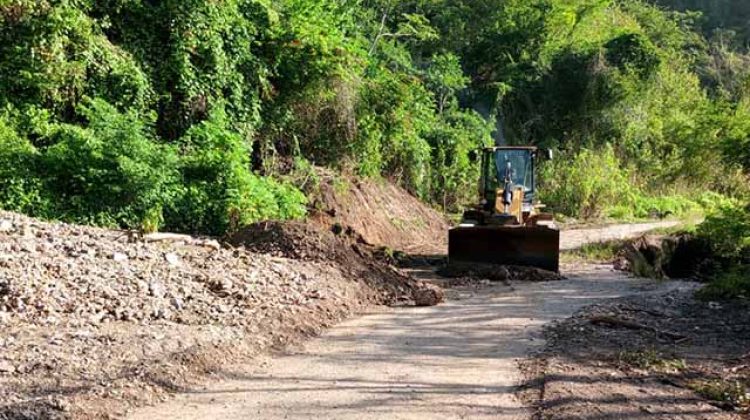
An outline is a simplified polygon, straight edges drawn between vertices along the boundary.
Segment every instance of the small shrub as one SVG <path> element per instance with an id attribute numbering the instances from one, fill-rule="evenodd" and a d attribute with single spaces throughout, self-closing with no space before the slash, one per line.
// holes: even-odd
<path id="1" fill-rule="evenodd" d="M 712 282 L 699 292 L 698 297 L 715 300 L 722 299 L 745 298 L 750 297 L 750 208 L 735 203 L 724 206 L 706 219 L 704 223 L 697 228 L 698 235 L 708 243 L 716 259 Z"/>
<path id="2" fill-rule="evenodd" d="M 684 359 L 670 358 L 653 349 L 632 352 L 628 351 L 624 351 L 619 354 L 619 361 L 624 364 L 642 369 L 665 373 L 677 373 L 687 369 L 687 365 Z"/>
<path id="3" fill-rule="evenodd" d="M 692 212 L 696 212 L 700 211 L 700 205 L 694 201 L 682 195 L 668 195 L 664 196 L 653 197 L 641 196 L 636 196 L 633 206 L 633 215 L 638 218 L 650 218 L 657 217 L 662 218 L 670 216 L 678 217 Z"/>
<path id="4" fill-rule="evenodd" d="M 570 261 L 601 262 L 612 262 L 620 251 L 625 247 L 626 242 L 621 240 L 613 240 L 615 241 L 602 242 L 583 245 L 581 248 L 572 251 L 564 252 L 562 256 L 563 261 Z"/>
<path id="5" fill-rule="evenodd" d="M 697 292 L 697 297 L 703 300 L 709 301 L 738 299 L 746 299 L 750 298 L 750 268 L 746 267 L 735 267 L 715 275 L 710 283 Z"/>
<path id="6" fill-rule="evenodd" d="M 738 204 L 730 204 L 722 207 L 717 211 L 707 217 L 706 221 L 699 227 L 698 234 L 709 242 L 714 252 L 718 257 L 736 262 L 740 262 L 747 257 L 747 251 L 750 250 L 750 209 Z"/>
<path id="7" fill-rule="evenodd" d="M 692 390 L 709 400 L 720 402 L 730 407 L 746 408 L 750 407 L 750 395 L 746 384 L 736 380 L 726 380 L 717 379 L 713 380 L 697 380 L 691 381 L 688 385 Z"/>

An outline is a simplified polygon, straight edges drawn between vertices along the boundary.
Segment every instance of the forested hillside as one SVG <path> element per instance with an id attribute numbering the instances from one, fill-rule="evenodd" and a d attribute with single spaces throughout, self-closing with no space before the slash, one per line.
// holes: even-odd
<path id="1" fill-rule="evenodd" d="M 225 0 L 221 1 L 175 0 L 0 0 L 0 206 L 35 216 L 114 226 L 218 234 L 254 220 L 302 218 L 317 165 L 367 177 L 387 176 L 426 201 L 454 213 L 473 200 L 477 173 L 467 158 L 468 150 L 497 141 L 558 149 L 560 158 L 544 168 L 544 198 L 556 212 L 575 217 L 646 217 L 650 212 L 681 213 L 700 207 L 736 206 L 748 189 L 746 171 L 750 163 L 750 80 L 741 17 L 748 9 L 742 0 L 709 2 L 705 16 L 681 11 L 706 2 L 662 1 L 657 5 L 641 0 L 352 0 Z M 736 36 L 712 29 L 712 24 L 735 30 Z"/>
<path id="2" fill-rule="evenodd" d="M 659 0 L 660 4 L 666 7 L 675 9 L 679 11 L 692 11 L 701 13 L 700 26 L 709 37 L 716 31 L 732 31 L 739 35 L 738 41 L 746 47 L 750 41 L 750 3 L 745 1 L 729 0 Z"/>

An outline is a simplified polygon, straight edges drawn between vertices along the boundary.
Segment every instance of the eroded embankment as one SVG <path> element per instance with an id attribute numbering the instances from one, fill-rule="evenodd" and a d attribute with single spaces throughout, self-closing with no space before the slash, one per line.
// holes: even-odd
<path id="1" fill-rule="evenodd" d="M 369 244 L 382 245 L 414 255 L 444 255 L 447 251 L 447 234 L 449 225 L 443 216 L 398 186 L 383 180 L 351 180 L 341 185 L 342 181 L 339 175 L 328 173 L 321 169 L 321 181 L 319 191 L 315 196 L 313 206 L 316 210 L 311 218 L 324 227 L 336 224 L 354 230 Z"/>

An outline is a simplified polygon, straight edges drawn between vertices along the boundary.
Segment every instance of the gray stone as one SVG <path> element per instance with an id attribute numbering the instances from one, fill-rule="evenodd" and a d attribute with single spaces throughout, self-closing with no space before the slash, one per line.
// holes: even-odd
<path id="1" fill-rule="evenodd" d="M 173 253 L 166 253 L 164 257 L 167 263 L 172 266 L 179 266 L 181 263 L 179 256 Z"/>
<path id="2" fill-rule="evenodd" d="M 16 367 L 8 361 L 4 360 L 0 360 L 0 373 L 12 374 L 16 372 Z"/>
<path id="3" fill-rule="evenodd" d="M 165 296 L 166 292 L 164 287 L 160 282 L 156 281 L 151 281 L 149 284 L 149 292 L 151 296 L 158 298 L 162 298 Z"/>
<path id="4" fill-rule="evenodd" d="M 15 226 L 14 225 L 11 221 L 7 220 L 0 220 L 0 233 L 9 233 L 14 231 L 15 230 Z"/>
<path id="5" fill-rule="evenodd" d="M 172 298 L 170 303 L 175 310 L 181 310 L 184 308 L 184 304 L 182 299 L 178 298 Z"/>

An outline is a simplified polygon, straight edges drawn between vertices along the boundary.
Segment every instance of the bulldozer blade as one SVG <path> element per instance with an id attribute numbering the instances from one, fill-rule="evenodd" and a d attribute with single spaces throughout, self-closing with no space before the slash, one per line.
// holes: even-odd
<path id="1" fill-rule="evenodd" d="M 462 226 L 451 229 L 449 233 L 449 263 L 477 263 L 507 265 L 530 266 L 559 273 L 559 250 L 560 234 L 559 230 L 543 226 L 532 227 L 516 226 Z"/>

